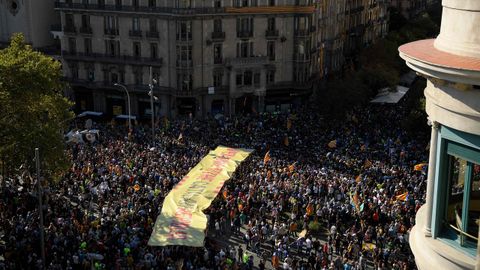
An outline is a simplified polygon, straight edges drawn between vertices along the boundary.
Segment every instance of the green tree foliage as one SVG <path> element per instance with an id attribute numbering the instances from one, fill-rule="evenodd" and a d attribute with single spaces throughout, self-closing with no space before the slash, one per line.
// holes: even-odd
<path id="1" fill-rule="evenodd" d="M 73 114 L 70 110 L 72 103 L 65 98 L 62 93 L 64 85 L 61 81 L 61 64 L 53 59 L 38 52 L 32 50 L 31 46 L 25 44 L 23 35 L 17 33 L 12 37 L 10 46 L 0 51 L 0 166 L 3 165 L 3 173 L 14 174 L 22 164 L 29 168 L 33 168 L 34 147 L 39 147 L 44 175 L 51 177 L 57 177 L 68 165 L 64 153 L 64 146 L 62 130 L 65 130 L 68 120 L 73 118 Z"/>

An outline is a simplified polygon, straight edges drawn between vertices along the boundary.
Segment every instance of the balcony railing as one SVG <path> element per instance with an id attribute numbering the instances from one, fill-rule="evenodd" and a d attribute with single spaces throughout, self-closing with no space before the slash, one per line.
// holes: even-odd
<path id="1" fill-rule="evenodd" d="M 148 31 L 147 30 L 146 35 L 147 38 L 151 38 L 155 39 L 159 38 L 159 32 L 157 31 Z"/>
<path id="2" fill-rule="evenodd" d="M 224 40 L 225 38 L 225 32 L 214 31 L 213 33 L 212 31 L 212 40 Z"/>
<path id="3" fill-rule="evenodd" d="M 190 8 L 157 7 L 139 6 L 138 7 L 126 5 L 118 5 L 96 4 L 67 3 L 56 1 L 55 4 L 55 8 L 60 9 L 73 9 L 86 10 L 113 11 L 136 12 L 159 13 L 163 13 L 179 15 L 193 15 L 208 14 L 212 14 L 227 13 L 225 8 L 210 7 Z"/>
<path id="4" fill-rule="evenodd" d="M 279 35 L 279 31 L 274 29 L 267 29 L 265 34 L 266 38 L 277 38 Z"/>
<path id="5" fill-rule="evenodd" d="M 295 31 L 295 36 L 298 37 L 304 37 L 308 36 L 310 32 L 309 33 L 308 29 L 299 29 Z"/>
<path id="6" fill-rule="evenodd" d="M 119 35 L 119 31 L 120 30 L 111 28 L 109 29 L 105 29 L 104 31 L 105 35 Z"/>
<path id="7" fill-rule="evenodd" d="M 192 60 L 177 60 L 176 63 L 177 68 L 192 68 L 193 66 Z"/>
<path id="8" fill-rule="evenodd" d="M 97 53 L 85 53 L 83 52 L 71 53 L 68 51 L 62 51 L 62 54 L 65 59 L 76 60 L 84 60 L 96 62 L 102 62 L 116 64 L 138 64 L 149 65 L 159 67 L 163 66 L 163 58 L 138 57 L 127 55 L 113 55 Z"/>
<path id="9" fill-rule="evenodd" d="M 92 28 L 89 26 L 85 26 L 80 28 L 80 33 L 85 34 L 92 34 Z"/>
<path id="10" fill-rule="evenodd" d="M 51 31 L 60 32 L 63 30 L 61 30 L 62 28 L 60 24 L 53 24 L 55 25 L 51 25 L 50 30 Z"/>
<path id="11" fill-rule="evenodd" d="M 137 37 L 141 38 L 142 36 L 142 31 L 140 30 L 130 30 L 129 32 L 129 36 L 132 37 Z"/>
<path id="12" fill-rule="evenodd" d="M 63 32 L 66 33 L 76 33 L 76 29 L 75 26 L 71 25 L 65 25 L 63 28 Z"/>
<path id="13" fill-rule="evenodd" d="M 240 31 L 238 32 L 237 33 L 237 37 L 240 38 L 248 38 L 253 37 L 253 31 Z"/>
<path id="14" fill-rule="evenodd" d="M 221 57 L 215 57 L 214 60 L 214 64 L 223 64 L 223 58 Z"/>
<path id="15" fill-rule="evenodd" d="M 225 62 L 227 66 L 228 65 L 234 65 L 232 66 L 241 65 L 253 65 L 264 64 L 268 63 L 268 57 L 266 56 L 259 56 L 255 57 L 235 58 L 227 58 Z"/>

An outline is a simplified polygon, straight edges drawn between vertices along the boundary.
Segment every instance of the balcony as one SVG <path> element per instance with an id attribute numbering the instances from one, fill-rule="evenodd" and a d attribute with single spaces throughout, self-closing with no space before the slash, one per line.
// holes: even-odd
<path id="1" fill-rule="evenodd" d="M 110 28 L 112 29 L 105 29 L 104 31 L 105 35 L 114 36 L 119 35 L 119 30 L 117 29 Z"/>
<path id="2" fill-rule="evenodd" d="M 316 26 L 312 26 L 311 25 L 310 30 L 311 33 L 316 32 L 317 29 Z"/>
<path id="3" fill-rule="evenodd" d="M 177 60 L 176 63 L 176 67 L 179 68 L 189 69 L 193 67 L 193 65 L 192 60 Z"/>
<path id="4" fill-rule="evenodd" d="M 84 10 L 107 11 L 118 11 L 127 13 L 132 12 L 159 13 L 177 15 L 183 15 L 187 16 L 196 15 L 221 14 L 227 13 L 225 8 L 208 7 L 192 8 L 184 8 L 162 7 L 135 6 L 124 5 L 94 4 L 68 3 L 55 1 L 55 9 L 78 10 Z"/>
<path id="5" fill-rule="evenodd" d="M 142 38 L 142 31 L 140 30 L 130 30 L 129 32 L 129 36 L 135 38 Z"/>
<path id="6" fill-rule="evenodd" d="M 61 32 L 62 30 L 61 25 L 59 24 L 53 24 L 55 25 L 51 25 L 50 30 L 50 31 L 57 32 Z"/>
<path id="7" fill-rule="evenodd" d="M 226 59 L 225 64 L 228 66 L 240 66 L 251 65 L 249 66 L 256 65 L 263 65 L 268 63 L 268 57 L 266 56 L 256 56 L 258 57 L 254 57 L 234 58 L 230 58 Z"/>
<path id="8" fill-rule="evenodd" d="M 221 41 L 225 40 L 225 32 L 215 31 L 213 32 L 212 33 L 212 40 L 217 41 Z"/>
<path id="9" fill-rule="evenodd" d="M 115 55 L 96 53 L 84 53 L 86 52 L 71 53 L 67 51 L 62 51 L 63 58 L 67 60 L 84 61 L 99 62 L 115 64 L 145 65 L 150 65 L 156 67 L 161 67 L 163 64 L 163 58 L 138 57 L 127 55 Z"/>
<path id="10" fill-rule="evenodd" d="M 278 38 L 279 35 L 279 31 L 274 29 L 267 29 L 265 34 L 266 38 Z"/>
<path id="11" fill-rule="evenodd" d="M 159 37 L 159 32 L 155 30 L 156 31 L 147 31 L 146 33 L 146 37 L 152 39 L 158 39 Z"/>
<path id="12" fill-rule="evenodd" d="M 79 31 L 81 32 L 79 33 L 90 35 L 92 34 L 92 28 L 89 26 L 84 26 L 82 27 L 81 27 Z"/>
<path id="13" fill-rule="evenodd" d="M 63 28 L 63 32 L 66 34 L 76 34 L 76 30 L 75 26 L 71 25 L 65 25 Z"/>
<path id="14" fill-rule="evenodd" d="M 308 37 L 310 32 L 309 33 L 308 29 L 299 29 L 297 30 L 296 30 L 294 34 L 295 34 L 296 37 Z"/>
<path id="15" fill-rule="evenodd" d="M 249 30 L 251 31 L 241 31 L 237 32 L 237 37 L 240 38 L 249 38 L 253 37 L 253 31 Z"/>
<path id="16" fill-rule="evenodd" d="M 215 57 L 214 60 L 214 64 L 223 64 L 223 58 L 221 57 Z"/>

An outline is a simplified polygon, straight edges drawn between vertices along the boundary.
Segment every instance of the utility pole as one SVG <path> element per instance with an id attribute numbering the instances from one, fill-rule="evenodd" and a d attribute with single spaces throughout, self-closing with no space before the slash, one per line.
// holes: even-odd
<path id="1" fill-rule="evenodd" d="M 37 186 L 38 190 L 37 193 L 39 204 L 39 208 L 40 230 L 40 243 L 41 253 L 42 265 L 42 269 L 45 269 L 45 263 L 46 265 L 45 256 L 44 235 L 43 213 L 43 205 L 42 201 L 43 191 L 40 179 L 40 165 L 39 148 L 35 148 L 36 173 L 37 177 Z"/>
<path id="2" fill-rule="evenodd" d="M 154 105 L 153 98 L 154 100 L 153 89 L 153 83 L 152 72 L 152 68 L 150 65 L 149 74 L 150 81 L 149 85 L 150 91 L 149 95 L 150 95 L 151 114 L 151 118 L 152 136 L 152 144 L 154 143 L 155 133 L 155 122 L 154 118 L 155 116 Z"/>

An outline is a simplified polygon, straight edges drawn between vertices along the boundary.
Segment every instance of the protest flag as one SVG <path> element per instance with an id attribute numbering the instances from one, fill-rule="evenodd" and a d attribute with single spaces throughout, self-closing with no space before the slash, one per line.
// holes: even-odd
<path id="1" fill-rule="evenodd" d="M 421 164 L 416 164 L 414 167 L 414 171 L 424 171 L 425 169 L 428 165 L 427 163 L 419 163 Z"/>
<path id="2" fill-rule="evenodd" d="M 362 174 L 359 174 L 355 179 L 355 180 L 357 183 L 361 182 L 362 178 Z"/>
<path id="3" fill-rule="evenodd" d="M 295 164 L 296 162 L 288 166 L 289 172 L 292 173 L 293 173 L 293 172 L 295 168 Z"/>
<path id="4" fill-rule="evenodd" d="M 332 149 L 337 147 L 337 141 L 335 140 L 333 140 L 328 143 L 328 147 Z"/>
<path id="5" fill-rule="evenodd" d="M 365 168 L 369 168 L 373 165 L 371 161 L 368 159 L 367 158 L 364 164 Z"/>
<path id="6" fill-rule="evenodd" d="M 292 122 L 290 118 L 288 118 L 287 121 L 287 130 L 290 130 L 292 126 Z"/>
<path id="7" fill-rule="evenodd" d="M 267 151 L 264 157 L 264 164 L 266 165 L 271 159 L 270 155 L 270 151 Z"/>
<path id="8" fill-rule="evenodd" d="M 407 201 L 409 197 L 409 193 L 407 192 L 404 193 L 396 196 L 396 200 Z"/>

